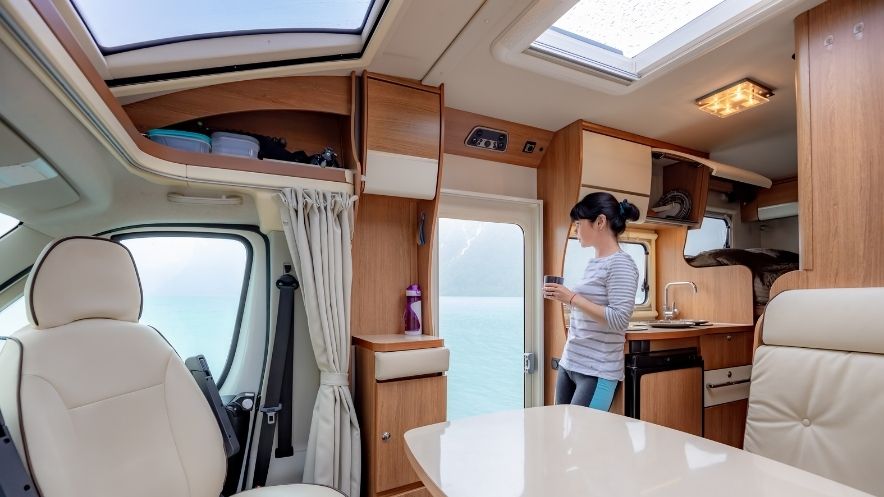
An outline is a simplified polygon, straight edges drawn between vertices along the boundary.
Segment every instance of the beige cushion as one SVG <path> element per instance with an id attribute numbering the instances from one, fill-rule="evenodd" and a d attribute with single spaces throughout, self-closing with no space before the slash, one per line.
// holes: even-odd
<path id="1" fill-rule="evenodd" d="M 318 485 L 295 484 L 293 485 L 284 485 L 259 488 L 236 494 L 239 497 L 341 497 L 343 494 L 329 487 Z"/>
<path id="2" fill-rule="evenodd" d="M 773 299 L 768 307 L 763 325 L 763 345 L 757 349 L 753 365 L 744 449 L 801 468 L 876 495 L 884 495 L 884 477 L 881 472 L 880 451 L 884 443 L 884 427 L 881 416 L 884 410 L 884 354 L 843 351 L 850 348 L 867 351 L 877 350 L 884 331 L 884 323 L 866 320 L 882 302 L 882 289 L 870 289 L 818 290 L 789 291 Z"/>
<path id="3" fill-rule="evenodd" d="M 160 496 L 218 497 L 222 486 L 226 465 L 220 432 L 207 403 L 181 360 L 156 331 L 144 325 L 101 319 L 86 319 L 48 330 L 23 329 L 14 335 L 21 340 L 24 350 L 20 388 L 22 426 L 34 476 L 43 497 L 150 497 Z"/>
<path id="4" fill-rule="evenodd" d="M 783 292 L 772 299 L 765 312 L 763 327 L 763 342 L 768 345 L 777 345 L 884 354 L 884 323 L 875 315 L 884 303 L 884 288 L 848 288 L 844 289 L 821 289 L 799 290 Z"/>
<path id="5" fill-rule="evenodd" d="M 375 372 L 376 380 L 387 380 L 446 372 L 449 367 L 449 349 L 441 347 L 390 352 L 375 352 Z"/>
<path id="6" fill-rule="evenodd" d="M 28 279 L 25 291 L 26 307 L 30 323 L 38 329 L 52 328 L 82 319 L 104 318 L 137 323 L 141 312 L 142 296 L 139 277 L 130 252 L 123 245 L 106 239 L 94 237 L 68 237 L 50 243 L 39 256 Z"/>

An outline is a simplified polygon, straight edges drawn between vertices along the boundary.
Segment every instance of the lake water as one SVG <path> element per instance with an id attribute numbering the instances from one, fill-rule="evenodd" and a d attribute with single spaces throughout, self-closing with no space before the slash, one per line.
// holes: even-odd
<path id="1" fill-rule="evenodd" d="M 522 359 L 524 348 L 524 311 L 522 298 L 488 297 L 444 297 L 440 298 L 439 322 L 440 334 L 451 352 L 450 367 L 448 374 L 448 420 L 507 409 L 518 409 L 524 407 L 524 377 Z"/>

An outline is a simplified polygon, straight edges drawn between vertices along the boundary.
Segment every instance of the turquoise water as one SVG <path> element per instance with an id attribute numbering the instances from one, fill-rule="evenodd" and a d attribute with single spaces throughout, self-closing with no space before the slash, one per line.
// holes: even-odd
<path id="1" fill-rule="evenodd" d="M 524 375 L 522 367 L 522 356 L 524 349 L 524 310 L 522 297 L 449 297 L 441 296 L 440 300 L 439 321 L 440 333 L 451 352 L 450 367 L 448 374 L 448 420 L 508 409 L 518 409 L 524 407 Z"/>
<path id="2" fill-rule="evenodd" d="M 237 311 L 238 297 L 234 300 L 228 297 L 208 297 L 204 296 L 170 297 L 151 296 L 145 299 L 140 323 L 152 326 L 162 333 L 183 359 L 201 354 L 206 357 L 213 375 L 217 379 L 222 374 L 231 344 Z"/>

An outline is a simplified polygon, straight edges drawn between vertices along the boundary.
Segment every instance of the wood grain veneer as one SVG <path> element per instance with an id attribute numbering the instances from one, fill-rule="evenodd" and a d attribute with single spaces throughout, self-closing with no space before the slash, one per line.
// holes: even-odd
<path id="1" fill-rule="evenodd" d="M 702 435 L 703 398 L 701 389 L 703 376 L 701 367 L 667 371 L 642 375 L 640 381 L 640 419 L 649 422 L 679 430 L 699 436 Z"/>
<path id="2" fill-rule="evenodd" d="M 658 230 L 656 243 L 657 259 L 657 309 L 663 309 L 664 289 L 666 283 L 676 281 L 692 281 L 697 284 L 698 293 L 694 294 L 688 286 L 673 287 L 669 293 L 679 311 L 679 318 L 705 319 L 717 323 L 733 323 L 751 326 L 754 321 L 754 307 L 751 270 L 744 266 L 725 266 L 694 268 L 684 260 L 684 248 L 688 229 L 682 226 Z"/>
<path id="3" fill-rule="evenodd" d="M 546 130 L 452 108 L 446 108 L 445 124 L 446 128 L 445 153 L 534 168 L 539 166 L 553 136 L 553 132 Z M 476 125 L 508 132 L 508 143 L 506 151 L 501 152 L 469 147 L 465 144 L 465 140 Z M 526 153 L 521 150 L 527 140 L 536 142 L 536 149 L 531 153 Z"/>
<path id="4" fill-rule="evenodd" d="M 830 0 L 798 17 L 795 22 L 798 98 L 799 179 L 801 270 L 784 275 L 775 282 L 771 290 L 771 297 L 785 290 L 799 288 L 874 287 L 884 286 L 884 217 L 880 215 L 884 206 L 884 124 L 884 87 L 880 83 L 884 75 L 884 67 L 881 63 L 881 48 L 884 44 L 884 2 L 877 0 Z M 854 28 L 859 21 L 865 24 L 860 36 L 854 36 Z M 829 36 L 832 44 L 824 43 Z"/>
<path id="5" fill-rule="evenodd" d="M 724 404 L 704 408 L 704 437 L 718 442 L 738 448 L 742 448 L 745 433 L 748 404 L 748 398 Z"/>

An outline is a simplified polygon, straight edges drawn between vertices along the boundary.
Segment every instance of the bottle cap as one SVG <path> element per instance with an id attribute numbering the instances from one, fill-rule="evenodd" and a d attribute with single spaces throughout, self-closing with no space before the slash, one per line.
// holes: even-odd
<path id="1" fill-rule="evenodd" d="M 406 288 L 406 296 L 421 296 L 421 292 L 420 288 L 418 284 L 413 284 Z"/>

